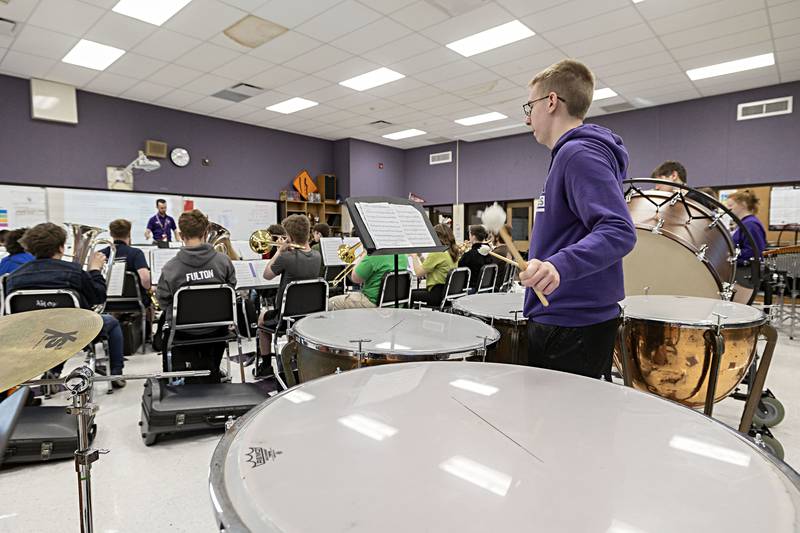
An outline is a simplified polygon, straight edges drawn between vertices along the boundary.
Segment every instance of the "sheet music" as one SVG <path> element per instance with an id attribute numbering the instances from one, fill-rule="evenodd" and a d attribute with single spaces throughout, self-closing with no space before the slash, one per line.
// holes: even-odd
<path id="1" fill-rule="evenodd" d="M 232 261 L 235 269 L 237 281 L 236 288 L 237 289 L 276 287 L 280 284 L 280 276 L 268 281 L 263 278 L 263 273 L 269 260 L 260 260 L 240 261 Z"/>
<path id="2" fill-rule="evenodd" d="M 151 271 L 151 279 L 155 281 L 156 285 L 160 277 L 162 268 L 167 262 L 178 254 L 179 250 L 178 248 L 156 248 L 151 251 L 150 265 Z"/>
<path id="3" fill-rule="evenodd" d="M 371 236 L 376 248 L 380 249 L 389 248 L 411 248 L 432 247 L 436 245 L 429 231 L 422 214 L 413 206 L 392 204 L 385 202 L 377 203 L 357 203 L 356 206 Z"/>
<path id="4" fill-rule="evenodd" d="M 320 242 L 320 246 L 323 264 L 325 266 L 342 266 L 346 264 L 338 258 L 338 249 L 340 245 L 344 244 L 350 247 L 362 241 L 357 237 L 347 237 L 345 238 L 333 237 L 322 238 Z M 359 248 L 356 255 L 362 251 Z"/>
<path id="5" fill-rule="evenodd" d="M 126 260 L 121 260 L 119 261 L 115 261 L 111 269 L 109 278 L 107 281 L 107 296 L 116 297 L 122 296 L 126 267 Z"/>

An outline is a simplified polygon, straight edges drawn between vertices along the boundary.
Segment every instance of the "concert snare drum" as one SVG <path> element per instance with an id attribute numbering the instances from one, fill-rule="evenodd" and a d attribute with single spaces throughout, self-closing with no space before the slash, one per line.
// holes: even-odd
<path id="1" fill-rule="evenodd" d="M 714 398 L 717 402 L 730 394 L 741 381 L 748 370 L 755 354 L 759 330 L 768 320 L 762 311 L 739 303 L 698 297 L 658 295 L 644 296 L 640 295 L 627 297 L 622 303 L 624 348 L 628 351 L 629 371 L 633 386 L 692 407 L 702 406 L 706 400 L 717 324 L 724 342 Z M 618 337 L 614 357 L 616 366 L 623 373 L 622 344 Z"/>
<path id="2" fill-rule="evenodd" d="M 297 343 L 297 364 L 300 382 L 305 382 L 322 376 L 363 366 L 402 362 L 461 359 L 483 355 L 485 348 L 498 340 L 501 336 L 496 329 L 476 319 L 452 314 L 426 310 L 374 308 L 370 309 L 351 309 L 317 313 L 301 319 L 291 329 L 288 336 Z"/>
<path id="3" fill-rule="evenodd" d="M 455 300 L 452 306 L 455 311 L 465 315 L 481 319 L 496 328 L 501 334 L 500 340 L 487 351 L 487 361 L 500 363 L 519 364 L 528 364 L 527 337 L 527 319 L 523 316 L 524 293 L 484 293 L 466 296 Z"/>
<path id="4" fill-rule="evenodd" d="M 562 532 L 667 533 L 797 532 L 800 501 L 798 474 L 733 430 L 701 414 L 639 391 L 577 376 L 523 366 L 454 362 L 446 364 L 423 362 L 365 368 L 316 380 L 272 397 L 238 420 L 220 441 L 211 459 L 209 487 L 218 525 L 227 532 L 301 533 L 516 532 Z"/>
<path id="5" fill-rule="evenodd" d="M 631 189 L 627 197 L 629 210 L 637 230 L 637 242 L 634 248 L 623 260 L 625 276 L 625 295 L 660 294 L 695 296 L 719 299 L 722 292 L 733 288 L 735 281 L 734 268 L 736 252 L 729 232 L 717 215 L 706 207 L 685 197 L 664 191 Z"/>

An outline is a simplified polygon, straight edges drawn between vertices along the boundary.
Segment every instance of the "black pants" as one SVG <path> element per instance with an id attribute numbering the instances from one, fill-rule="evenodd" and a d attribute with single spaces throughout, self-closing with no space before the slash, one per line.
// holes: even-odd
<path id="1" fill-rule="evenodd" d="M 445 286 L 443 284 L 439 284 L 432 287 L 430 290 L 426 289 L 414 289 L 411 294 L 412 308 L 415 301 L 423 302 L 424 306 L 437 307 L 441 304 L 444 294 L 444 290 Z"/>
<path id="2" fill-rule="evenodd" d="M 611 364 L 618 323 L 618 318 L 604 322 L 582 327 L 569 327 L 555 326 L 529 321 L 527 326 L 528 340 L 528 358 L 530 366 L 560 371 L 599 379 L 604 375 L 610 375 Z"/>

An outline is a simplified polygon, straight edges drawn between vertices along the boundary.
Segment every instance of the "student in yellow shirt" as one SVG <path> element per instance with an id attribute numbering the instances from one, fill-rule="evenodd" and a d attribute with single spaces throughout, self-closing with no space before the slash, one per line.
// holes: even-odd
<path id="1" fill-rule="evenodd" d="M 450 271 L 456 268 L 459 253 L 452 230 L 448 225 L 438 224 L 434 228 L 441 243 L 448 248 L 442 252 L 429 253 L 423 262 L 419 254 L 412 255 L 415 275 L 426 278 L 426 289 L 417 289 L 413 291 L 411 297 L 412 303 L 420 301 L 429 306 L 438 306 L 441 302 L 444 295 L 446 279 Z"/>

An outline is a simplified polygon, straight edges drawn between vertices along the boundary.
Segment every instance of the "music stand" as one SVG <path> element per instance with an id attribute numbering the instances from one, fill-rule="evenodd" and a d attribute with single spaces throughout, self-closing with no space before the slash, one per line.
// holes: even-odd
<path id="1" fill-rule="evenodd" d="M 405 198 L 391 197 L 354 197 L 345 201 L 353 225 L 357 231 L 367 255 L 394 255 L 395 295 L 399 292 L 398 282 L 399 266 L 398 254 L 425 253 L 442 251 L 447 248 L 440 242 L 428 217 L 420 205 Z M 395 307 L 399 307 L 399 301 L 395 300 Z"/>

